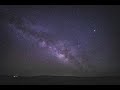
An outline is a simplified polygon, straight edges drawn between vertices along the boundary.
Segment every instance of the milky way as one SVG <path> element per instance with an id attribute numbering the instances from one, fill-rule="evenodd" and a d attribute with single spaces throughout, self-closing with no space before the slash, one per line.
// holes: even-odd
<path id="1" fill-rule="evenodd" d="M 53 55 L 53 56 L 58 58 L 58 62 L 63 62 L 64 64 L 66 63 L 70 63 L 75 64 L 75 66 L 79 68 L 80 66 L 81 68 L 82 64 L 84 64 L 80 58 L 81 57 L 78 57 L 77 53 L 78 51 L 76 47 L 71 44 L 68 40 L 57 40 L 53 38 L 50 37 L 55 36 L 48 33 L 50 32 L 45 32 L 44 30 L 40 30 L 36 32 L 34 28 L 31 28 L 36 26 L 34 25 L 31 26 L 30 24 L 29 26 L 26 24 L 24 19 L 13 16 L 14 17 L 11 17 L 8 25 L 14 30 L 22 35 L 25 39 L 34 40 L 36 44 L 38 44 L 39 47 L 46 48 L 48 50 L 49 54 Z"/>
<path id="2" fill-rule="evenodd" d="M 33 6 L 35 5 L 26 6 L 22 5 L 18 6 L 0 6 L 0 30 L 1 28 L 0 37 L 0 52 L 3 54 L 0 63 L 0 67 L 1 73 L 14 74 L 12 73 L 23 75 L 45 75 L 43 74 L 52 75 L 68 75 L 87 76 L 92 75 L 90 76 L 97 75 L 111 75 L 116 74 L 115 72 L 119 71 L 119 61 L 117 51 L 118 41 L 116 41 L 119 37 L 118 33 L 119 27 L 118 23 L 120 22 L 119 18 L 120 14 L 117 13 L 120 12 L 119 7 L 105 6 L 78 6 L 80 5 L 72 6 L 61 6 L 53 5 Z"/>

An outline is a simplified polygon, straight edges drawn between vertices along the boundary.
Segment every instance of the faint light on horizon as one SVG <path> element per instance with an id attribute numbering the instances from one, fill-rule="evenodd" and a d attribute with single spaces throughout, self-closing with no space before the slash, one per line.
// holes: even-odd
<path id="1" fill-rule="evenodd" d="M 13 76 L 14 78 L 19 76 L 16 75 Z"/>

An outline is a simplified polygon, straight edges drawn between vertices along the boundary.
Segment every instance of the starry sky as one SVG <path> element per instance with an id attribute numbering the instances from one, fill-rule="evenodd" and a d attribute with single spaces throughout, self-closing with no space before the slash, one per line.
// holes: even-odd
<path id="1" fill-rule="evenodd" d="M 98 5 L 17 5 L 1 5 L 0 8 L 0 66 L 0 75 L 4 74 L 11 75 L 16 74 L 22 76 L 36 76 L 45 75 L 68 76 L 109 76 L 120 75 L 120 67 L 119 54 L 120 54 L 119 50 L 120 24 L 119 26 L 120 20 L 120 6 L 116 6 L 108 5 L 110 6 Z"/>

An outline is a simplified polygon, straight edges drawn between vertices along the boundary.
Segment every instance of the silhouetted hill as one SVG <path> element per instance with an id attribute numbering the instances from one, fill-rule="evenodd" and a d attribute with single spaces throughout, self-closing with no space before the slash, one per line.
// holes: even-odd
<path id="1" fill-rule="evenodd" d="M 0 76 L 0 85 L 87 85 L 85 84 L 94 85 L 98 85 L 100 84 L 105 85 L 105 84 L 107 85 L 118 84 L 116 85 L 120 84 L 120 77 L 83 77 L 67 76 L 37 76 L 29 77 L 17 76 L 19 77 L 15 76 L 17 77 L 11 76 Z"/>

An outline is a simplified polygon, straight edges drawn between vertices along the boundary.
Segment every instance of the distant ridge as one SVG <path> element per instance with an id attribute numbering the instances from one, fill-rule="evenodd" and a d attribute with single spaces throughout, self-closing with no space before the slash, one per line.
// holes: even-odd
<path id="1" fill-rule="evenodd" d="M 11 76 L 4 75 L 0 75 L 0 85 L 120 85 L 120 76 L 114 77 L 110 76 L 106 77 L 108 76 L 102 77 L 85 77 L 69 76 L 51 76 L 47 75 L 37 76 L 33 76 L 29 77 L 25 76 L 21 76 L 15 77 L 11 75 Z"/>

